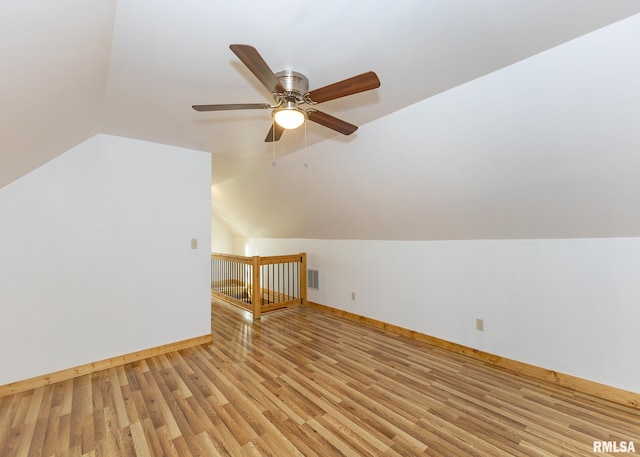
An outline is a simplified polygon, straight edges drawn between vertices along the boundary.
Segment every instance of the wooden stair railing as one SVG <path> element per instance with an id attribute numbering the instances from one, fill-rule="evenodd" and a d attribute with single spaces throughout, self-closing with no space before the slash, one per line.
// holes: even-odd
<path id="1" fill-rule="evenodd" d="M 306 253 L 287 255 L 262 257 L 258 256 L 249 257 L 215 253 L 211 257 L 211 292 L 212 296 L 242 308 L 252 313 L 254 319 L 259 318 L 263 313 L 307 304 L 307 276 Z"/>

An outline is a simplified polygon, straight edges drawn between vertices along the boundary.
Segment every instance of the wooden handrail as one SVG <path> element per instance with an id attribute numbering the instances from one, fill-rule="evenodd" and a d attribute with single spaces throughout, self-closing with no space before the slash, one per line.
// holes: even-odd
<path id="1" fill-rule="evenodd" d="M 235 255 L 216 253 L 212 253 L 211 256 L 212 259 L 216 258 L 222 260 L 227 260 L 239 263 L 247 264 L 251 264 L 252 262 L 252 257 L 250 257 Z"/>
<path id="2" fill-rule="evenodd" d="M 280 263 L 302 262 L 301 256 L 306 258 L 306 253 L 299 253 L 297 254 L 270 256 L 257 256 L 260 260 L 260 265 L 264 265 Z M 254 256 L 249 257 L 245 256 L 227 254 L 217 253 L 212 253 L 210 258 L 217 258 L 223 260 L 228 260 L 245 264 L 252 264 Z"/>

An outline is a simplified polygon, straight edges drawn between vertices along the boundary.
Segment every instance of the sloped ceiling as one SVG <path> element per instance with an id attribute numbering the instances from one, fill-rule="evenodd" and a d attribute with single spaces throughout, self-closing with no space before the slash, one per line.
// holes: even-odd
<path id="1" fill-rule="evenodd" d="M 0 188 L 104 129 L 105 99 L 109 70 L 109 63 L 116 4 L 116 0 L 62 0 L 53 2 L 32 0 L 0 1 Z"/>
<path id="2" fill-rule="evenodd" d="M 640 236 L 640 127 L 640 63 L 636 57 L 640 40 L 640 15 L 557 47 L 366 124 L 361 129 L 356 143 L 325 141 L 277 160 L 275 167 L 266 165 L 214 187 L 216 210 L 239 232 L 264 237 L 294 237 L 303 232 L 310 238 L 336 238 L 346 233 L 361 239 L 423 240 L 449 239 L 560 238 Z"/>
<path id="3" fill-rule="evenodd" d="M 487 135 L 486 97 L 500 95 L 503 108 L 510 103 L 541 103 L 573 86 L 571 79 L 562 79 L 546 93 L 543 85 L 534 96 L 520 97 L 533 86 L 519 83 L 548 68 L 545 64 L 518 66 L 514 64 L 640 12 L 640 0 L 486 0 L 480 1 L 414 0 L 380 3 L 335 0 L 294 2 L 169 0 L 11 1 L 0 4 L 0 27 L 5 37 L 0 44 L 2 103 L 0 107 L 0 188 L 96 133 L 106 133 L 211 152 L 213 156 L 214 211 L 238 236 L 403 239 L 589 236 L 581 227 L 613 202 L 597 193 L 616 173 L 599 175 L 586 200 L 566 180 L 589 181 L 563 172 L 571 171 L 575 152 L 603 137 L 588 135 L 568 147 L 564 129 L 539 130 L 549 116 L 543 110 L 504 136 Z M 271 121 L 268 111 L 196 113 L 191 104 L 271 102 L 270 96 L 228 48 L 232 42 L 254 45 L 274 71 L 292 69 L 306 74 L 312 89 L 374 69 L 382 81 L 381 89 L 322 104 L 322 110 L 362 127 L 347 138 L 316 124 L 285 133 L 274 149 L 263 141 Z M 563 105 L 562 123 L 591 106 L 580 91 Z M 624 231 L 599 224 L 596 237 L 635 232 L 635 220 L 623 220 Z M 563 205 L 547 205 L 559 200 L 565 204 L 578 202 L 583 211 L 570 221 Z M 618 166 L 635 171 L 636 164 L 627 161 L 628 141 L 616 156 Z M 504 122 L 528 107 L 514 106 L 495 115 Z M 540 166 L 537 180 L 523 181 L 534 162 Z M 543 183 L 564 182 L 553 195 Z M 470 142 L 483 132 L 481 151 Z M 531 145 L 531 137 L 546 137 L 546 143 Z M 506 72 L 503 80 L 481 77 Z M 309 159 L 310 164 L 301 171 L 295 165 Z M 613 206 L 623 208 L 630 200 L 617 200 Z M 580 46 L 566 55 L 590 51 Z M 468 170 L 483 170 L 482 179 Z M 590 167 L 608 164 L 594 159 Z M 270 166 L 275 151 L 279 165 Z M 619 184 L 631 195 L 637 190 Z M 560 215 L 564 224 L 550 223 Z M 620 113 L 623 126 L 630 118 Z M 529 153 L 506 155 L 506 150 Z"/>

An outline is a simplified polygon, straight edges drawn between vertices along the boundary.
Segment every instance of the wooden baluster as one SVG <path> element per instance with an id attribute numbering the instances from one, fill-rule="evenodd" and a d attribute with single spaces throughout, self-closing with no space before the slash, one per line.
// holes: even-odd
<path id="1" fill-rule="evenodd" d="M 259 319 L 261 314 L 262 298 L 261 288 L 260 267 L 260 256 L 252 256 L 252 299 L 253 315 L 253 319 Z"/>
<path id="2" fill-rule="evenodd" d="M 301 257 L 300 266 L 299 285 L 300 289 L 301 305 L 306 307 L 307 303 L 307 254 L 303 252 L 304 253 L 300 253 L 300 259 Z"/>

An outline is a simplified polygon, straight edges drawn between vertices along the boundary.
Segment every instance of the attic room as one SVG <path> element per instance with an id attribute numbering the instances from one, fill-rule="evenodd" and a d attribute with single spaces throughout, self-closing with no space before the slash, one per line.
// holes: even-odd
<path id="1" fill-rule="evenodd" d="M 308 300 L 334 312 L 301 309 L 329 329 L 341 327 L 340 314 L 399 329 L 483 355 L 496 380 L 513 365 L 530 367 L 557 397 L 575 391 L 605 416 L 620 414 L 628 429 L 587 434 L 572 447 L 497 449 L 491 439 L 470 435 L 478 455 L 575 455 L 604 442 L 639 450 L 640 425 L 639 303 L 640 295 L 640 128 L 640 0 L 469 1 L 407 0 L 373 6 L 363 1 L 235 2 L 124 0 L 61 0 L 56 2 L 11 0 L 0 3 L 1 55 L 0 90 L 0 307 L 0 455 L 109 455 L 108 448 L 84 442 L 61 452 L 50 429 L 71 420 L 73 382 L 130 387 L 123 365 L 145 377 L 155 365 L 169 371 L 170 355 L 230 342 L 237 335 L 269 334 L 269 321 L 287 337 L 292 324 L 287 315 L 251 322 L 225 308 L 212 313 L 210 272 L 213 251 L 249 257 L 306 252 L 308 268 L 318 271 L 319 288 L 308 290 Z M 275 141 L 264 141 L 273 121 L 268 110 L 196 112 L 193 104 L 272 103 L 271 94 L 229 48 L 234 42 L 254 46 L 273 71 L 293 70 L 307 76 L 311 90 L 374 70 L 381 87 L 321 103 L 320 109 L 359 128 L 347 136 L 310 120 Z M 415 455 L 471 455 L 463 439 L 429 444 L 400 432 L 383 437 L 370 430 L 378 455 L 411 455 L 404 441 L 413 443 Z M 198 436 L 205 455 L 268 455 L 274 444 L 247 439 L 237 453 L 225 451 L 206 428 Z M 320 449 L 346 455 L 377 455 L 331 441 L 339 433 L 316 419 L 304 424 L 324 436 Z M 117 411 L 120 432 L 138 446 L 154 427 L 123 410 Z M 177 456 L 197 452 L 178 439 L 180 424 L 171 432 Z M 130 448 L 132 455 L 171 455 L 160 441 L 155 449 Z M 37 415 L 68 410 L 57 423 Z M 290 455 L 323 455 L 312 445 Z M 107 407 L 91 427 L 110 422 Z M 328 366 L 322 386 L 328 389 L 332 367 Z M 350 330 L 361 337 L 365 323 Z M 96 430 L 96 442 L 109 441 Z"/>

